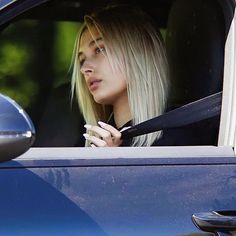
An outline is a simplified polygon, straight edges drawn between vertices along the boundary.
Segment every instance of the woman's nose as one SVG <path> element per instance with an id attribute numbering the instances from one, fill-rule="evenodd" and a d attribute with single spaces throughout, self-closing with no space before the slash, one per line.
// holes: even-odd
<path id="1" fill-rule="evenodd" d="M 81 72 L 84 76 L 88 76 L 92 74 L 94 71 L 94 67 L 90 64 L 86 62 L 85 61 L 80 70 Z"/>

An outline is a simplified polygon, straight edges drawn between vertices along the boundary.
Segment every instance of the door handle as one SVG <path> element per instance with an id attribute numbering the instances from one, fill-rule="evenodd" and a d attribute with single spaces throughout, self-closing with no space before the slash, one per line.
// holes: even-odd
<path id="1" fill-rule="evenodd" d="M 210 211 L 212 212 L 207 212 L 197 213 L 192 215 L 192 220 L 196 227 L 203 231 L 215 233 L 215 235 L 224 236 L 222 235 L 227 235 L 236 236 L 236 211 Z"/>

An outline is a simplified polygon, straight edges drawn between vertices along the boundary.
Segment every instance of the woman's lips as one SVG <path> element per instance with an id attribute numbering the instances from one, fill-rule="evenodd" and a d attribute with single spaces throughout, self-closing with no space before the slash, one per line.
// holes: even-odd
<path id="1" fill-rule="evenodd" d="M 90 91 L 92 92 L 96 90 L 99 86 L 102 81 L 103 80 L 94 80 L 90 82 L 89 87 Z"/>

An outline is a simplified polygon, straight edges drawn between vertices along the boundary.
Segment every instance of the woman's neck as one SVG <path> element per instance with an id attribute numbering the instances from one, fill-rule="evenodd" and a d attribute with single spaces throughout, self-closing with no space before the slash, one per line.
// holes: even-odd
<path id="1" fill-rule="evenodd" d="M 113 108 L 114 120 L 117 128 L 121 128 L 124 125 L 129 121 L 132 119 L 131 113 L 128 101 L 128 97 L 126 97 L 124 98 L 115 104 L 114 103 Z"/>

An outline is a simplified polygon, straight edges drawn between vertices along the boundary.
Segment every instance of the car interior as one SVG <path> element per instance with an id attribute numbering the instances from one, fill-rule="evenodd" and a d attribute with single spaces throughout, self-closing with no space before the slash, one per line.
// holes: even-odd
<path id="1" fill-rule="evenodd" d="M 55 66 L 54 60 L 55 56 L 48 54 L 52 49 L 54 39 L 55 22 L 73 22 L 79 29 L 79 22 L 83 22 L 83 16 L 94 9 L 105 6 L 112 1 L 105 0 L 99 1 L 88 0 L 51 0 L 26 11 L 19 9 L 19 13 L 12 13 L 16 16 L 1 27 L 0 43 L 11 40 L 21 44 L 23 40 L 36 45 L 32 59 L 28 76 L 37 84 L 31 86 L 30 101 L 25 108 L 36 126 L 36 140 L 33 146 L 40 147 L 84 147 L 84 120 L 75 101 L 71 101 L 70 78 L 69 64 L 63 65 L 67 68 L 64 72 L 65 79 L 60 82 L 54 82 L 58 79 L 53 70 Z M 130 4 L 138 5 L 151 15 L 162 34 L 166 46 L 170 70 L 171 88 L 167 111 L 169 111 L 212 94 L 222 91 L 224 66 L 224 47 L 234 12 L 234 0 L 159 0 L 154 2 L 141 0 L 135 1 L 129 0 Z M 164 145 L 176 146 L 183 145 L 217 145 L 220 116 L 212 118 L 189 125 L 168 129 L 164 138 L 166 141 Z M 9 38 L 13 25 L 26 20 L 36 21 L 40 23 L 25 23 L 24 27 L 35 30 L 34 34 L 26 33 L 20 40 Z M 6 85 L 21 84 L 17 79 L 17 75 L 7 75 L 0 71 L 0 77 L 5 78 L 0 81 L 1 93 L 7 92 Z M 46 29 L 50 37 L 42 37 Z M 121 4 L 125 1 L 115 1 Z M 37 88 L 37 93 L 31 92 Z M 19 31 L 21 27 L 14 27 Z M 33 38 L 27 41 L 28 36 Z M 39 27 L 35 29 L 33 24 Z M 4 63 L 1 59 L 0 65 Z M 38 38 L 41 34 L 40 41 Z"/>

